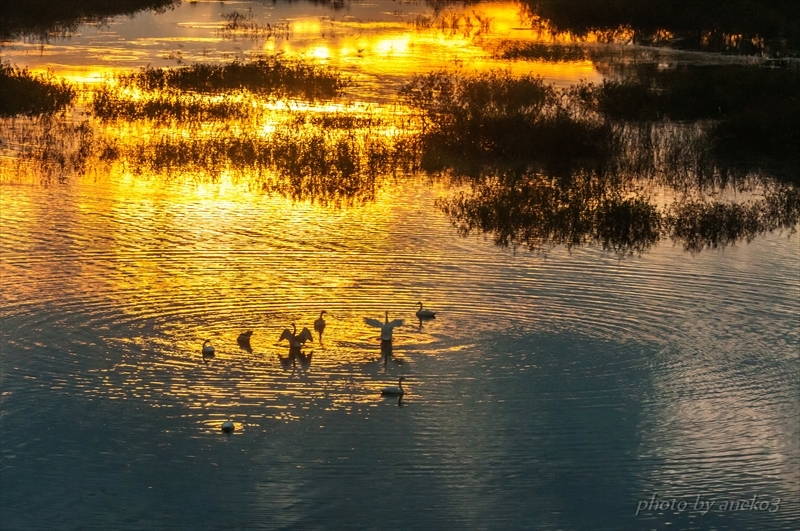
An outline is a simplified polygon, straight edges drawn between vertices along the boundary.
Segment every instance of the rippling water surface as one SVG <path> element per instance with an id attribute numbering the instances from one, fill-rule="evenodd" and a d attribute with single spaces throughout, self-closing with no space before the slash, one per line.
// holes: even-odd
<path id="1" fill-rule="evenodd" d="M 643 254 L 620 255 L 591 246 L 533 251 L 496 246 L 491 235 L 460 237 L 436 199 L 452 198 L 462 185 L 401 167 L 355 175 L 351 197 L 323 178 L 298 189 L 265 186 L 269 178 L 297 177 L 291 168 L 226 167 L 226 151 L 209 151 L 207 166 L 157 166 L 159 140 L 229 138 L 236 125 L 96 121 L 61 138 L 53 122 L 12 118 L 3 123 L 23 131 L 0 149 L 0 335 L 0 529 L 204 530 L 233 529 L 482 529 L 607 530 L 636 529 L 795 530 L 800 520 L 800 258 L 797 233 L 775 232 L 724 248 L 687 253 L 684 241 L 652 243 Z M 9 43 L 2 59 L 76 80 L 96 80 L 139 67 L 224 62 L 263 53 L 315 60 L 356 79 L 338 106 L 402 117 L 395 88 L 415 73 L 449 68 L 479 71 L 500 67 L 565 85 L 600 80 L 603 65 L 586 60 L 501 62 L 494 53 L 502 40 L 548 40 L 531 30 L 516 2 L 433 10 L 428 4 L 381 2 L 339 10 L 304 3 L 186 2 L 163 14 L 143 13 L 96 27 L 81 26 L 73 38 L 47 44 Z M 137 157 L 98 159 L 49 180 L 36 178 L 36 164 L 63 169 L 89 136 L 110 153 L 128 146 Z M 280 332 L 310 327 L 323 309 L 328 312 L 326 333 L 293 357 Z M 224 20 L 234 10 L 284 29 L 271 36 L 224 33 Z M 382 355 L 378 330 L 365 325 L 364 318 L 385 318 L 405 320 L 395 331 L 391 357 Z M 256 122 L 253 146 L 290 121 Z M 45 137 L 42 152 L 21 160 L 14 153 L 37 139 L 26 127 Z M 404 400 L 381 397 L 380 389 L 404 376 Z M 435 320 L 416 320 L 417 300 L 438 312 Z M 251 349 L 239 347 L 237 336 L 252 329 Z M 213 359 L 200 354 L 205 339 L 217 347 Z M 367 132 L 383 139 L 395 134 L 380 125 Z M 337 112 L 328 101 L 308 115 Z M 230 436 L 220 430 L 227 419 L 236 425 Z M 300 136 L 285 139 L 289 147 L 303 146 Z M 342 138 L 362 134 L 342 127 Z M 82 121 L 82 103 L 72 114 Z"/>
<path id="2" fill-rule="evenodd" d="M 2 529 L 126 529 L 313 528 L 649 529 L 671 524 L 680 529 L 792 529 L 800 517 L 800 411 L 798 391 L 798 237 L 774 234 L 754 242 L 693 255 L 664 244 L 641 256 L 620 257 L 591 248 L 533 253 L 500 248 L 482 238 L 459 238 L 432 201 L 448 192 L 445 182 L 382 181 L 374 202 L 338 209 L 261 195 L 229 182 L 210 185 L 108 178 L 57 187 L 2 187 Z M 304 360 L 287 361 L 288 345 L 277 340 L 285 327 L 310 327 L 322 309 L 328 310 L 326 334 L 307 348 Z M 406 323 L 396 331 L 392 359 L 382 359 L 377 331 L 363 324 L 363 317 L 382 318 L 385 311 Z M 401 404 L 378 393 L 402 375 L 408 391 Z M 421 323 L 414 318 L 417 300 L 438 311 L 437 319 Z M 723 501 L 752 500 L 756 495 L 757 510 L 719 510 Z M 238 347 L 236 336 L 252 329 L 252 353 Z M 215 358 L 204 361 L 199 349 L 206 338 L 216 346 Z M 220 433 L 221 422 L 231 419 L 237 428 L 230 437 Z M 717 502 L 704 516 L 696 496 Z M 661 500 L 686 502 L 684 509 L 659 507 Z"/>

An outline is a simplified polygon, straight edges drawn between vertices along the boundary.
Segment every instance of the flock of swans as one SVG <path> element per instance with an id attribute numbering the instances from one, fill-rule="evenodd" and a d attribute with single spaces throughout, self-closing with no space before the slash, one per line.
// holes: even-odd
<path id="1" fill-rule="evenodd" d="M 292 360 L 294 356 L 302 357 L 301 351 L 306 342 L 313 341 L 313 334 L 306 326 L 298 333 L 295 323 L 292 323 L 292 331 L 287 328 L 282 331 L 279 341 L 288 340 Z M 394 329 L 403 326 L 405 320 L 399 319 L 389 320 L 389 312 L 385 311 L 385 322 L 379 320 L 366 317 L 363 320 L 366 325 L 380 329 L 380 334 L 382 350 L 391 346 Z M 402 398 L 405 392 L 402 385 L 405 378 L 401 376 L 398 381 L 398 385 L 384 387 L 381 391 L 382 395 Z M 315 332 L 317 332 L 320 344 L 327 324 L 324 317 L 328 312 L 323 309 L 313 325 Z M 429 309 L 425 309 L 422 302 L 418 302 L 419 308 L 415 313 L 416 317 L 421 321 L 435 318 L 435 312 Z M 251 352 L 250 341 L 253 331 L 247 330 L 238 336 L 237 342 L 241 348 Z M 213 358 L 215 354 L 215 348 L 207 338 L 203 343 L 201 351 L 204 361 Z M 222 431 L 229 434 L 235 430 L 234 422 L 227 421 L 222 424 Z"/>

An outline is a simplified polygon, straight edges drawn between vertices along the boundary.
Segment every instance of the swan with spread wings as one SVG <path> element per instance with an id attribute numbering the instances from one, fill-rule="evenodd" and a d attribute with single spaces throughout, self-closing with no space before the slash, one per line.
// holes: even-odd
<path id="1" fill-rule="evenodd" d="M 297 334 L 295 323 L 292 323 L 293 331 L 290 331 L 288 328 L 283 330 L 279 340 L 287 339 L 291 349 L 298 349 L 304 346 L 306 341 L 313 341 L 313 336 L 308 328 L 303 328 L 301 332 Z"/>
<path id="2" fill-rule="evenodd" d="M 364 318 L 364 321 L 367 325 L 381 329 L 381 340 L 391 342 L 393 338 L 393 329 L 403 325 L 404 321 L 400 319 L 396 319 L 390 322 L 388 316 L 388 310 L 385 313 L 385 322 L 382 322 L 376 319 Z"/>

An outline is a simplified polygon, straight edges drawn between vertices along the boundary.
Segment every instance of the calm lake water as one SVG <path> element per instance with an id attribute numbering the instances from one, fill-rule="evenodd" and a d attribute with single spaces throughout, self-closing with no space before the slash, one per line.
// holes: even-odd
<path id="1" fill-rule="evenodd" d="M 3 184 L 0 235 L 2 337 L 0 423 L 0 529 L 47 529 L 534 529 L 557 530 L 681 529 L 796 530 L 800 515 L 800 253 L 797 233 L 777 232 L 731 246 L 689 254 L 680 242 L 662 242 L 640 255 L 620 255 L 589 246 L 534 252 L 497 246 L 484 235 L 460 236 L 436 203 L 465 185 L 425 175 L 377 178 L 373 195 L 365 202 L 335 207 L 260 192 L 241 179 L 223 177 L 213 181 L 117 171 L 74 178 L 60 185 Z M 160 15 L 143 14 L 46 46 L 39 57 L 87 79 L 119 69 L 155 64 L 173 42 L 220 61 L 240 47 L 285 45 L 304 54 L 325 42 L 332 65 L 361 76 L 371 98 L 384 98 L 390 85 L 418 68 L 438 68 L 454 58 L 445 52 L 449 37 L 422 32 L 433 44 L 417 44 L 420 34 L 386 25 L 385 19 L 432 13 L 423 4 L 377 3 L 338 11 L 306 4 L 241 4 L 259 16 L 319 23 L 304 38 L 299 26 L 284 40 L 238 41 L 216 38 L 214 24 L 235 5 L 197 2 Z M 306 360 L 287 361 L 288 344 L 278 340 L 284 328 L 311 327 L 321 310 L 328 311 L 325 335 L 305 349 Z M 410 36 L 408 62 L 357 62 L 386 32 Z M 406 320 L 395 332 L 392 357 L 382 357 L 378 331 L 363 324 L 364 317 L 384 317 Z M 543 66 L 547 79 L 572 81 L 600 75 L 592 64 Z M 113 38 L 143 46 L 119 45 L 126 58 L 87 60 L 86 46 L 110 53 Z M 3 51 L 4 58 L 32 66 L 38 57 L 20 43 Z M 407 392 L 402 402 L 379 394 L 402 375 Z M 438 312 L 435 321 L 416 320 L 417 300 Z M 367 35 L 351 57 L 343 51 L 358 29 Z M 253 329 L 252 352 L 238 347 L 237 335 Z M 217 347 L 213 360 L 200 355 L 206 338 Z M 219 430 L 226 419 L 237 427 L 231 436 Z M 432 61 L 415 67 L 421 55 Z"/>

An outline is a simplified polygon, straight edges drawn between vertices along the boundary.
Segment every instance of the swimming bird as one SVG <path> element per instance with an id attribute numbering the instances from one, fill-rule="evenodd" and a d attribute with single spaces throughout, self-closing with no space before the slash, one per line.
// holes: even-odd
<path id="1" fill-rule="evenodd" d="M 314 327 L 315 331 L 319 334 L 319 338 L 320 344 L 322 341 L 322 335 L 324 331 L 326 326 L 326 322 L 322 316 L 327 313 L 325 310 L 322 310 L 318 319 L 314 323 Z"/>
<path id="2" fill-rule="evenodd" d="M 235 428 L 234 423 L 230 421 L 227 421 L 222 424 L 221 428 L 224 433 L 229 434 L 233 432 Z"/>
<path id="3" fill-rule="evenodd" d="M 427 309 L 423 309 L 423 303 L 418 301 L 419 309 L 416 313 L 416 316 L 420 319 L 426 319 L 435 318 L 435 312 L 431 310 Z"/>
<path id="4" fill-rule="evenodd" d="M 388 318 L 388 310 L 385 313 L 385 322 L 381 323 L 379 320 L 368 318 L 364 318 L 364 322 L 368 325 L 378 328 L 381 328 L 381 341 L 392 341 L 393 335 L 393 330 L 395 327 L 399 327 L 403 325 L 403 320 L 397 319 L 390 322 Z"/>
<path id="5" fill-rule="evenodd" d="M 202 355 L 205 357 L 213 357 L 215 353 L 215 349 L 213 345 L 210 344 L 210 340 L 206 339 L 203 344 L 202 349 Z"/>
<path id="6" fill-rule="evenodd" d="M 249 352 L 253 352 L 250 343 L 250 339 L 253 333 L 252 329 L 248 331 L 244 332 L 237 337 L 237 342 L 241 348 Z"/>
<path id="7" fill-rule="evenodd" d="M 398 386 L 388 386 L 382 389 L 381 394 L 384 395 L 396 396 L 400 396 L 404 395 L 404 390 L 402 386 L 402 382 L 406 379 L 401 376 L 398 381 Z"/>
<path id="8" fill-rule="evenodd" d="M 290 348 L 301 348 L 306 341 L 313 341 L 313 337 L 308 328 L 303 328 L 299 334 L 296 334 L 296 325 L 292 322 L 293 331 L 289 331 L 289 329 L 284 329 L 280 337 L 279 341 L 286 339 L 289 341 Z"/>

